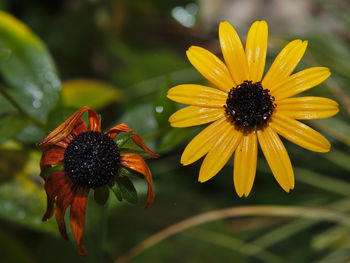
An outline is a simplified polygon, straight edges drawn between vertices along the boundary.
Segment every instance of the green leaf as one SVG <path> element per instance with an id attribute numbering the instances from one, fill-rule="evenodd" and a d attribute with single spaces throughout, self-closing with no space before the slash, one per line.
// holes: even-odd
<path id="1" fill-rule="evenodd" d="M 133 108 L 128 109 L 121 119 L 120 122 L 126 123 L 140 135 L 146 134 L 157 129 L 157 123 L 154 117 L 153 110 L 153 104 L 149 103 L 145 103 L 147 104 L 135 104 L 135 107 Z"/>
<path id="2" fill-rule="evenodd" d="M 21 116 L 17 114 L 9 114 L 4 116 L 0 116 L 0 144 L 6 141 L 7 140 L 12 138 L 22 131 L 27 125 L 29 121 L 25 119 Z"/>
<path id="3" fill-rule="evenodd" d="M 155 119 L 153 112 L 154 107 L 153 103 L 148 103 L 144 104 L 135 104 L 135 108 L 129 108 L 119 121 L 121 123 L 127 123 L 129 127 L 131 127 L 137 134 L 141 136 L 149 148 L 154 149 L 155 147 L 155 141 L 153 140 L 157 132 L 156 133 L 158 127 L 157 122 Z M 129 145 L 130 140 L 126 145 Z M 135 147 L 136 150 L 139 147 Z M 148 137 L 148 140 L 145 139 Z"/>
<path id="4" fill-rule="evenodd" d="M 54 219 L 42 222 L 42 217 L 46 209 L 46 196 L 43 185 L 43 180 L 39 177 L 40 169 L 39 165 L 41 153 L 36 151 L 29 152 L 29 160 L 20 168 L 15 169 L 19 171 L 12 171 L 12 175 L 9 181 L 0 185 L 0 198 L 1 202 L 0 209 L 0 218 L 11 221 L 41 232 L 47 232 L 58 235 L 57 225 Z M 23 154 L 28 152 L 17 151 L 16 157 L 10 158 L 22 163 Z M 22 165 L 12 161 L 10 164 L 12 170 L 15 167 Z M 1 171 L 6 172 L 2 168 Z"/>
<path id="5" fill-rule="evenodd" d="M 118 83 L 122 83 L 124 87 L 128 87 L 133 84 L 140 82 L 142 82 L 151 77 L 155 77 L 175 71 L 180 70 L 187 66 L 187 62 L 180 56 L 171 50 L 158 48 L 154 48 L 150 49 L 145 46 L 140 48 L 124 41 L 117 42 L 111 42 L 109 46 L 109 55 L 115 60 L 119 61 L 124 66 L 120 67 L 116 67 L 113 73 L 113 77 Z M 134 89 L 132 95 L 141 96 L 154 91 L 158 86 L 149 85 L 148 89 Z"/>
<path id="6" fill-rule="evenodd" d="M 3 61 L 10 58 L 11 54 L 11 50 L 7 49 L 1 49 L 0 52 L 0 61 Z"/>
<path id="7" fill-rule="evenodd" d="M 118 185 L 121 192 L 122 198 L 131 203 L 136 204 L 138 200 L 137 193 L 135 188 L 133 184 L 129 178 L 125 176 L 117 176 L 116 179 L 116 181 Z"/>
<path id="8" fill-rule="evenodd" d="M 115 139 L 115 141 L 119 148 L 120 148 L 127 143 L 132 136 L 134 132 L 135 131 L 129 131 L 131 132 L 123 133 L 119 134 Z"/>
<path id="9" fill-rule="evenodd" d="M 57 75 L 55 66 L 45 46 L 38 37 L 33 34 L 28 27 L 14 17 L 0 10 L 0 50 L 9 50 L 10 54 L 9 57 L 0 61 L 0 72 L 8 87 L 7 93 L 30 115 L 34 118 L 40 121 L 46 121 L 48 113 L 55 105 L 59 97 L 60 85 L 60 81 Z"/>
<path id="10" fill-rule="evenodd" d="M 343 152 L 333 148 L 332 147 L 331 151 L 326 154 L 322 154 L 321 156 L 325 158 L 342 168 L 350 172 L 350 155 L 345 151 Z"/>
<path id="11" fill-rule="evenodd" d="M 16 137 L 17 140 L 24 143 L 35 143 L 47 136 L 47 133 L 45 131 L 34 124 L 30 124 L 26 126 Z"/>
<path id="12" fill-rule="evenodd" d="M 170 128 L 168 120 L 169 118 L 177 109 L 176 103 L 172 101 L 166 97 L 168 90 L 171 88 L 172 84 L 169 79 L 168 77 L 165 82 L 159 90 L 157 94 L 154 106 L 154 115 L 159 127 L 163 127 Z"/>
<path id="13" fill-rule="evenodd" d="M 121 92 L 115 87 L 109 84 L 105 83 L 101 81 L 84 79 L 77 79 L 64 82 L 62 88 L 62 97 L 64 105 L 70 107 L 74 107 L 79 108 L 85 105 L 92 108 L 97 109 L 101 108 L 113 102 L 118 102 L 121 97 Z"/>
<path id="14" fill-rule="evenodd" d="M 186 141 L 189 135 L 189 131 L 188 129 L 180 128 L 182 129 L 177 128 L 173 128 L 164 136 L 158 148 L 158 151 L 162 152 L 164 151 L 168 151 L 178 146 L 185 141 Z"/>
<path id="15" fill-rule="evenodd" d="M 118 185 L 116 184 L 114 184 L 114 185 L 110 187 L 113 192 L 118 200 L 121 201 L 123 200 L 121 191 Z"/>
<path id="16" fill-rule="evenodd" d="M 341 119 L 337 117 L 333 117 L 333 118 L 324 119 L 315 121 L 310 121 L 313 125 L 322 131 L 330 135 L 347 145 L 350 145 L 350 126 L 348 121 Z"/>
<path id="17" fill-rule="evenodd" d="M 12 112 L 16 112 L 18 110 L 3 96 L 0 92 L 0 113 L 3 114 L 7 114 L 11 112 L 12 114 Z M 0 63 L 1 65 L 1 61 L 0 59 Z"/>
<path id="18" fill-rule="evenodd" d="M 107 186 L 103 186 L 96 188 L 94 191 L 94 198 L 97 203 L 101 205 L 103 205 L 107 202 L 109 195 L 109 187 Z"/>
<path id="19" fill-rule="evenodd" d="M 24 151 L 23 151 L 22 147 L 18 146 L 20 147 L 11 148 L 7 149 L 8 148 L 0 148 L 0 172 L 1 170 L 0 177 L 0 183 L 2 183 L 13 179 L 16 175 L 18 173 L 24 168 L 29 157 L 28 152 Z"/>
<path id="20" fill-rule="evenodd" d="M 21 242 L 18 241 L 16 237 L 0 229 L 0 247 L 5 248 L 7 248 L 1 251 L 1 262 L 4 263 L 18 262 L 25 263 L 34 263 L 35 261 L 32 257 L 32 256 L 27 246 Z"/>

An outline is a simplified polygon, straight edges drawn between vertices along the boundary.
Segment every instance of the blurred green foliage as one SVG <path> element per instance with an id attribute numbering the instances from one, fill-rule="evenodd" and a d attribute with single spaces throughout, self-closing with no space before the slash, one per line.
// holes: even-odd
<path id="1" fill-rule="evenodd" d="M 169 127 L 167 119 L 179 106 L 165 98 L 166 91 L 175 84 L 205 81 L 188 63 L 184 51 L 191 45 L 201 45 L 219 54 L 216 23 L 214 32 L 204 30 L 206 1 L 198 1 L 199 14 L 194 16 L 196 23 L 194 27 L 184 27 L 171 15 L 175 7 L 184 7 L 192 1 L 178 0 L 174 1 L 152 0 L 137 1 L 117 0 L 63 0 L 41 1 L 0 0 L 0 26 L 0 216 L 0 247 L 2 263 L 23 262 L 112 262 L 132 247 L 151 235 L 170 225 L 194 215 L 230 206 L 236 207 L 250 205 L 275 205 L 309 207 L 319 207 L 349 216 L 350 210 L 350 185 L 349 181 L 350 145 L 349 115 L 350 111 L 350 40 L 349 33 L 350 21 L 347 13 L 350 7 L 346 1 L 308 1 L 312 19 L 321 11 L 338 26 L 339 30 L 322 29 L 308 32 L 302 38 L 310 40 L 307 52 L 298 69 L 319 65 L 331 68 L 332 78 L 306 93 L 336 99 L 340 105 L 340 113 L 331 119 L 309 122 L 332 142 L 332 152 L 325 154 L 308 152 L 286 141 L 285 143 L 295 169 L 296 187 L 290 194 L 284 193 L 274 180 L 264 159 L 259 159 L 256 181 L 249 198 L 239 199 L 234 192 L 232 180 L 232 160 L 213 180 L 201 185 L 197 181 L 200 162 L 183 168 L 178 161 L 187 142 L 203 127 L 180 129 Z M 143 209 L 147 188 L 146 183 L 133 174 L 126 174 L 123 180 L 131 178 L 135 186 L 126 182 L 112 186 L 114 195 L 109 196 L 105 188 L 95 191 L 95 200 L 105 205 L 99 206 L 89 197 L 86 226 L 84 237 L 90 256 L 86 258 L 79 258 L 73 243 L 60 239 L 54 218 L 44 223 L 40 220 L 45 211 L 46 201 L 42 180 L 39 176 L 40 151 L 35 144 L 83 104 L 93 107 L 101 114 L 103 131 L 123 121 L 139 133 L 150 148 L 161 155 L 160 159 L 148 161 L 153 174 L 156 199 L 150 209 Z M 350 257 L 350 237 L 349 228 L 339 224 L 299 218 L 263 217 L 245 217 L 238 219 L 222 219 L 191 228 L 159 243 L 134 258 L 130 262 L 327 262 L 344 262 Z M 289 34 L 288 28 L 282 28 L 283 35 L 275 36 L 270 29 L 268 64 L 274 57 L 287 41 L 302 37 Z M 118 143 L 124 143 L 130 134 L 118 137 Z M 135 205 L 117 201 L 123 199 L 131 203 L 137 202 L 137 192 L 141 200 Z M 135 147 L 127 141 L 125 148 Z"/>

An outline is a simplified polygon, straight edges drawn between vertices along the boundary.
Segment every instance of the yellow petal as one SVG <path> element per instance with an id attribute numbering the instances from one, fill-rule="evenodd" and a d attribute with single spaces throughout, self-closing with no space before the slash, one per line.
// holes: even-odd
<path id="1" fill-rule="evenodd" d="M 205 108 L 193 106 L 190 106 L 179 110 L 172 115 L 170 116 L 169 121 L 172 127 L 187 127 L 199 125 L 211 122 L 223 117 L 225 113 L 224 108 Z"/>
<path id="2" fill-rule="evenodd" d="M 304 120 L 307 119 L 318 119 L 327 118 L 332 116 L 338 113 L 339 109 L 338 107 L 338 103 L 332 100 L 327 98 L 317 97 L 298 97 L 296 98 L 290 98 L 282 100 L 277 102 L 277 111 L 286 116 L 296 119 Z"/>
<path id="3" fill-rule="evenodd" d="M 294 175 L 292 166 L 287 152 L 282 142 L 279 137 L 270 127 L 267 127 L 263 130 L 257 130 L 258 138 L 260 146 L 262 150 L 272 172 L 275 178 L 282 188 L 287 192 L 294 188 Z"/>
<path id="4" fill-rule="evenodd" d="M 269 124 L 272 129 L 279 134 L 294 143 L 302 147 L 312 151 L 319 152 L 328 152 L 331 146 L 328 140 L 322 135 L 308 126 L 298 121 L 283 115 L 282 113 L 277 112 L 273 114 L 270 124 Z"/>
<path id="5" fill-rule="evenodd" d="M 219 36 L 222 52 L 227 66 L 236 85 L 243 83 L 243 81 L 248 80 L 249 74 L 247 61 L 243 47 L 240 39 L 237 33 L 233 27 L 227 22 L 221 22 L 219 28 Z"/>
<path id="6" fill-rule="evenodd" d="M 273 91 L 278 84 L 286 79 L 293 71 L 298 64 L 305 52 L 307 45 L 307 41 L 295 40 L 285 46 L 281 52 L 277 56 L 263 80 L 262 84 L 264 88 Z"/>
<path id="7" fill-rule="evenodd" d="M 230 122 L 230 126 L 215 140 L 215 144 L 211 147 L 201 166 L 198 181 L 200 182 L 204 182 L 210 179 L 214 176 L 220 171 L 230 158 L 240 142 L 242 136 L 242 132 L 236 130 L 234 126 Z"/>
<path id="8" fill-rule="evenodd" d="M 234 161 L 234 185 L 237 193 L 241 198 L 244 194 L 247 198 L 252 188 L 256 172 L 257 160 L 257 137 L 255 131 L 248 134 L 244 134 L 242 139 L 235 152 Z"/>
<path id="9" fill-rule="evenodd" d="M 296 73 L 290 76 L 276 86 L 276 88 L 270 93 L 278 100 L 290 97 L 296 95 L 313 87 L 321 83 L 329 77 L 331 73 L 328 68 L 324 67 L 313 67 Z"/>
<path id="10" fill-rule="evenodd" d="M 265 65 L 267 48 L 268 38 L 268 27 L 266 21 L 255 21 L 251 27 L 248 33 L 245 50 L 247 59 L 249 72 L 249 76 L 248 80 L 255 82 L 261 81 L 264 70 Z"/>
<path id="11" fill-rule="evenodd" d="M 220 59 L 210 52 L 200 47 L 195 46 L 191 46 L 186 53 L 189 60 L 192 65 L 209 81 L 222 90 L 227 92 L 234 86 L 235 86 L 231 76 L 226 66 Z"/>
<path id="12" fill-rule="evenodd" d="M 181 163 L 184 165 L 188 165 L 196 161 L 206 154 L 212 146 L 216 141 L 218 137 L 222 136 L 223 132 L 229 128 L 233 124 L 225 117 L 218 120 L 211 124 L 207 127 L 191 140 L 191 141 L 186 147 L 181 157 Z"/>
<path id="13" fill-rule="evenodd" d="M 172 100 L 181 103 L 196 106 L 211 107 L 218 108 L 222 108 L 226 103 L 227 98 L 227 94 L 222 91 L 212 88 L 200 85 L 190 84 L 182 84 L 184 85 L 179 85 L 172 88 L 168 90 L 167 97 Z"/>

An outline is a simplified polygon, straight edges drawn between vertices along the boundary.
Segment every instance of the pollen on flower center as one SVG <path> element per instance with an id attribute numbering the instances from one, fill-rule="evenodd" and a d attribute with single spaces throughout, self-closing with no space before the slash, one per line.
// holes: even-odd
<path id="1" fill-rule="evenodd" d="M 120 152 L 118 147 L 112 138 L 99 132 L 88 131 L 80 134 L 71 141 L 65 151 L 64 156 L 64 169 L 66 173 L 70 178 L 72 180 L 73 184 L 88 188 L 96 188 L 107 184 L 118 172 L 121 166 L 120 159 Z"/>
<path id="2" fill-rule="evenodd" d="M 229 93 L 226 101 L 225 110 L 226 114 L 230 117 L 236 126 L 241 127 L 245 129 L 249 129 L 258 128 L 264 125 L 270 118 L 275 107 L 274 101 L 274 97 L 269 94 L 269 90 L 263 88 L 260 82 L 252 83 L 252 81 L 244 81 L 243 83 L 231 89 Z"/>

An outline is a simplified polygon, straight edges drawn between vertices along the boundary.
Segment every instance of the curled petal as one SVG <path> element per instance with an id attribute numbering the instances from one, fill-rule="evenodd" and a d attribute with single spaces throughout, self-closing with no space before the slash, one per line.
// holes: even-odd
<path id="1" fill-rule="evenodd" d="M 237 148 L 235 152 L 234 161 L 234 185 L 237 193 L 241 198 L 244 194 L 247 198 L 251 190 L 254 182 L 256 172 L 257 162 L 257 136 L 255 132 L 251 132 L 248 134 L 244 134 L 240 143 Z"/>
<path id="2" fill-rule="evenodd" d="M 264 70 L 266 58 L 268 39 L 268 27 L 266 21 L 255 21 L 251 27 L 248 33 L 245 50 L 246 55 L 248 64 L 249 72 L 249 80 L 256 82 L 261 81 Z"/>
<path id="3" fill-rule="evenodd" d="M 66 230 L 64 219 L 65 212 L 68 206 L 72 203 L 74 195 L 73 196 L 73 191 L 71 185 L 71 183 L 65 183 L 61 188 L 57 194 L 56 205 L 55 211 L 55 215 L 58 226 L 60 232 L 62 237 L 67 240 L 68 240 L 68 236 Z"/>
<path id="4" fill-rule="evenodd" d="M 99 118 L 97 114 L 94 110 L 90 109 L 88 111 L 89 117 L 88 119 L 89 123 L 89 127 L 90 131 L 100 132 L 101 131 Z"/>
<path id="5" fill-rule="evenodd" d="M 54 144 L 55 145 L 65 149 L 66 148 L 68 147 L 68 144 L 75 138 L 70 134 L 69 133 L 66 137 Z"/>
<path id="6" fill-rule="evenodd" d="M 269 70 L 265 76 L 262 82 L 263 87 L 272 91 L 276 88 L 277 85 L 283 81 L 292 73 L 304 54 L 307 46 L 307 41 L 295 40 L 286 45 L 278 55 L 271 66 Z"/>
<path id="7" fill-rule="evenodd" d="M 78 110 L 67 119 L 53 131 L 46 137 L 37 144 L 37 146 L 41 146 L 52 145 L 57 143 L 61 141 L 69 135 L 73 130 L 80 122 L 79 120 L 83 113 L 87 111 L 88 111 L 89 115 L 89 118 L 90 130 L 95 131 L 100 131 L 100 126 L 97 114 L 95 111 L 86 106 L 84 106 Z"/>
<path id="8" fill-rule="evenodd" d="M 304 120 L 311 119 L 318 119 L 327 118 L 332 116 L 338 113 L 339 109 L 338 107 L 338 103 L 330 99 L 321 97 L 298 97 L 296 98 L 290 98 L 278 101 L 277 106 L 277 110 L 282 114 L 290 117 L 294 119 Z"/>
<path id="9" fill-rule="evenodd" d="M 210 179 L 218 173 L 224 166 L 232 155 L 235 150 L 240 142 L 243 133 L 235 129 L 234 125 L 231 124 L 221 135 L 210 149 L 203 162 L 200 169 L 198 181 L 200 182 L 204 182 Z"/>
<path id="10" fill-rule="evenodd" d="M 331 146 L 328 140 L 322 135 L 308 126 L 298 121 L 283 115 L 284 114 L 276 112 L 272 117 L 272 119 L 270 123 L 270 127 L 276 132 L 292 142 L 302 147 L 312 151 L 319 152 L 328 152 Z"/>
<path id="11" fill-rule="evenodd" d="M 133 130 L 130 127 L 124 123 L 120 124 L 119 124 L 115 126 L 108 130 L 106 134 L 110 136 L 113 140 L 120 132 L 129 132 Z"/>
<path id="12" fill-rule="evenodd" d="M 244 82 L 242 81 L 248 80 L 249 73 L 246 55 L 245 54 L 242 43 L 237 33 L 230 23 L 226 22 L 221 22 L 219 28 L 219 37 L 222 51 L 225 61 L 233 79 L 237 86 L 238 85 Z"/>
<path id="13" fill-rule="evenodd" d="M 142 158 L 142 157 L 137 154 L 133 153 L 128 153 L 126 154 L 121 154 L 121 164 L 125 167 L 140 173 L 144 176 L 148 184 L 148 192 L 146 206 L 148 208 L 153 201 L 154 197 L 153 187 L 152 189 L 153 184 L 152 175 L 150 169 Z"/>
<path id="14" fill-rule="evenodd" d="M 110 136 L 112 139 L 116 137 L 120 132 L 129 132 L 133 130 L 130 127 L 124 123 L 122 123 L 108 130 L 106 134 Z M 132 134 L 132 139 L 135 143 L 137 145 L 141 148 L 146 152 L 148 153 L 151 158 L 158 158 L 159 156 L 159 155 L 153 152 L 147 147 L 143 141 L 140 136 L 135 133 Z"/>
<path id="15" fill-rule="evenodd" d="M 182 84 L 169 89 L 167 96 L 170 99 L 177 102 L 194 106 L 199 106 L 209 108 L 222 108 L 226 104 L 227 96 L 225 92 L 212 88 L 206 86 L 193 84 Z"/>
<path id="16" fill-rule="evenodd" d="M 79 118 L 77 121 L 77 122 L 75 126 L 72 131 L 72 134 L 75 135 L 79 135 L 81 133 L 88 132 L 87 127 L 85 123 L 82 119 Z"/>
<path id="17" fill-rule="evenodd" d="M 172 127 L 187 127 L 199 125 L 215 121 L 220 118 L 224 117 L 225 111 L 224 113 L 224 108 L 205 108 L 193 106 L 190 106 L 179 110 L 170 116 L 169 121 Z"/>
<path id="18" fill-rule="evenodd" d="M 87 254 L 82 237 L 84 229 L 85 223 L 85 213 L 87 197 L 90 190 L 82 187 L 78 187 L 75 191 L 74 193 L 74 197 L 72 203 L 70 213 L 70 222 L 72 229 L 72 231 L 75 237 L 78 249 L 79 254 L 82 256 L 86 256 Z"/>
<path id="19" fill-rule="evenodd" d="M 54 209 L 55 198 L 57 195 L 59 191 L 66 183 L 64 169 L 51 173 L 45 182 L 44 188 L 47 196 L 47 208 L 45 213 L 42 219 L 42 221 L 46 221 L 47 220 L 52 216 Z"/>
<path id="20" fill-rule="evenodd" d="M 222 90 L 227 92 L 234 86 L 235 86 L 229 71 L 224 63 L 216 56 L 207 50 L 203 48 L 196 46 L 191 46 L 186 53 L 188 58 L 191 63 L 206 79 L 212 83 L 217 87 Z"/>
<path id="21" fill-rule="evenodd" d="M 294 174 L 292 166 L 287 152 L 282 142 L 279 137 L 270 127 L 267 127 L 262 130 L 258 130 L 257 133 L 260 146 L 262 150 L 270 168 L 275 178 L 282 188 L 287 192 L 294 188 Z"/>

